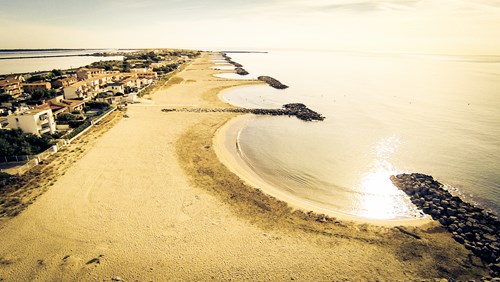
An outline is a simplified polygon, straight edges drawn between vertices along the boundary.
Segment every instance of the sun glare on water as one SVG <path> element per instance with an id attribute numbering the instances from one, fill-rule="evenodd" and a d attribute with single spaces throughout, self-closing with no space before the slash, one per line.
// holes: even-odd
<path id="1" fill-rule="evenodd" d="M 390 161 L 390 157 L 398 148 L 401 142 L 397 136 L 391 136 L 381 139 L 374 147 L 375 158 L 373 162 L 372 169 L 364 175 L 360 183 L 361 201 L 359 209 L 360 216 L 376 219 L 392 219 L 412 216 L 419 213 L 411 204 L 402 191 L 393 185 L 389 177 L 400 172 L 394 167 Z"/>

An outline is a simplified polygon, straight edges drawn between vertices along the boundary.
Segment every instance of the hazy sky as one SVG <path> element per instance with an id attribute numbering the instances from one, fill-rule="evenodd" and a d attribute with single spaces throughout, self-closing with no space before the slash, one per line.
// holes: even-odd
<path id="1" fill-rule="evenodd" d="M 90 0 L 84 1 L 62 0 L 26 0 L 20 1 L 0 0 L 0 48 L 95 48 L 111 48 L 168 47 L 206 49 L 304 49 L 411 52 L 477 54 L 500 54 L 500 0 L 271 0 Z"/>

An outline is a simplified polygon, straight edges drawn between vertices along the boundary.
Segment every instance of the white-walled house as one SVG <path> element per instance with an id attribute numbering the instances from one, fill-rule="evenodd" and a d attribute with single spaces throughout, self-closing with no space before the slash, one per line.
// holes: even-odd
<path id="1" fill-rule="evenodd" d="M 86 80 L 90 78 L 104 73 L 104 71 L 103 69 L 93 68 L 90 69 L 86 68 L 81 68 L 76 72 L 78 80 Z"/>
<path id="2" fill-rule="evenodd" d="M 119 92 L 122 93 L 124 93 L 124 84 L 119 82 L 115 82 L 111 83 L 108 83 L 106 89 L 108 91 L 110 91 L 114 93 L 115 94 Z"/>
<path id="3" fill-rule="evenodd" d="M 103 74 L 97 75 L 88 79 L 72 84 L 69 86 L 64 88 L 64 99 L 73 99 L 82 98 L 84 99 L 91 98 L 101 91 L 107 83 L 109 83 L 113 81 L 120 80 L 122 75 L 119 73 L 112 73 L 108 74 Z"/>
<path id="4" fill-rule="evenodd" d="M 130 75 L 125 77 L 121 82 L 123 83 L 125 87 L 132 88 L 136 88 L 140 87 L 141 84 L 139 80 L 138 79 L 136 74 L 130 74 Z"/>
<path id="5" fill-rule="evenodd" d="M 80 81 L 63 88 L 65 89 L 63 89 L 65 99 L 71 99 L 86 98 L 87 96 L 88 89 L 87 85 L 85 81 Z"/>
<path id="6" fill-rule="evenodd" d="M 13 129 L 17 128 L 21 129 L 24 133 L 30 133 L 40 135 L 45 133 L 49 133 L 53 134 L 56 130 L 56 123 L 51 109 L 34 109 L 18 114 L 11 115 L 7 117 L 8 123 L 8 127 Z"/>

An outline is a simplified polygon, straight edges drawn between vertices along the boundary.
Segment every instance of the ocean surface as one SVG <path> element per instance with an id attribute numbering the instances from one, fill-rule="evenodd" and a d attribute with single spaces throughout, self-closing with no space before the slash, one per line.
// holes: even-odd
<path id="1" fill-rule="evenodd" d="M 81 67 L 98 61 L 119 60 L 123 60 L 123 56 L 111 56 L 107 57 L 89 56 L 58 57 L 36 58 L 25 58 L 28 57 L 57 56 L 80 55 L 108 51 L 110 50 L 58 50 L 54 51 L 16 51 L 0 52 L 0 75 L 4 74 L 23 73 L 41 71 L 49 71 L 55 69 L 68 69 Z M 21 59 L 5 59 L 7 58 L 23 58 Z"/>
<path id="2" fill-rule="evenodd" d="M 421 213 L 410 203 L 409 199 L 390 182 L 389 175 L 406 172 L 417 172 L 432 175 L 453 192 L 496 212 L 500 213 L 500 56 L 448 56 L 438 55 L 276 51 L 267 53 L 248 53 L 228 54 L 235 61 L 241 63 L 250 75 L 240 77 L 246 79 L 264 75 L 272 76 L 291 87 L 285 90 L 276 90 L 266 85 L 238 88 L 225 92 L 222 98 L 234 105 L 251 108 L 278 108 L 287 103 L 300 102 L 327 117 L 323 122 L 304 122 L 295 118 L 281 117 L 259 117 L 247 123 L 238 134 L 239 157 L 244 161 L 263 179 L 293 197 L 335 212 L 375 219 L 399 219 L 419 217 Z M 231 74 L 222 77 L 237 77 Z"/>

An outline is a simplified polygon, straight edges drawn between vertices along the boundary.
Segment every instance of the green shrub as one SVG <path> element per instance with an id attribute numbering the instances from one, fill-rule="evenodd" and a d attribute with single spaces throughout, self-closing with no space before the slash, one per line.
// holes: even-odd
<path id="1" fill-rule="evenodd" d="M 51 145 L 52 138 L 48 135 L 39 136 L 31 134 L 27 134 L 23 133 L 20 129 L 13 129 L 11 130 L 0 130 L 0 156 L 32 155 L 35 155 L 44 151 L 50 147 Z"/>
<path id="2" fill-rule="evenodd" d="M 68 124 L 70 128 L 76 128 L 82 125 L 83 123 L 84 125 L 84 121 L 82 120 L 71 120 L 67 122 L 69 123 Z"/>

